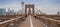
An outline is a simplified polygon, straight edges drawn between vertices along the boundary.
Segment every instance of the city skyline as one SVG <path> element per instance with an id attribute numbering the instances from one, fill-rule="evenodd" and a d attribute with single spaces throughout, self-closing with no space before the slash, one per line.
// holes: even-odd
<path id="1" fill-rule="evenodd" d="M 60 9 L 60 3 L 59 5 L 60 1 L 60 0 L 4 0 L 0 0 L 0 8 L 11 8 L 15 10 L 15 11 L 18 10 L 16 11 L 21 10 L 21 3 L 22 1 L 26 4 L 34 4 L 36 8 L 37 8 L 43 12 L 43 13 L 52 14 L 56 14 L 58 10 L 59 11 L 60 11 L 59 7 Z"/>

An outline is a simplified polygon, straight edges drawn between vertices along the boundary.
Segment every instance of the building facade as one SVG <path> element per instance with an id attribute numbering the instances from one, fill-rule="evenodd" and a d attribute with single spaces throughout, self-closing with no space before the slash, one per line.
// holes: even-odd
<path id="1" fill-rule="evenodd" d="M 0 16 L 5 14 L 5 9 L 0 9 Z"/>

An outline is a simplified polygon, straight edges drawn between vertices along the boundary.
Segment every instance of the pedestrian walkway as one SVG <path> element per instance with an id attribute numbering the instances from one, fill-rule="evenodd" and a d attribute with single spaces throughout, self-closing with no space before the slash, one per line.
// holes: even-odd
<path id="1" fill-rule="evenodd" d="M 26 20 L 27 21 L 22 21 L 22 24 L 21 22 L 19 27 L 45 27 L 41 22 L 33 17 L 34 16 L 29 15 Z"/>

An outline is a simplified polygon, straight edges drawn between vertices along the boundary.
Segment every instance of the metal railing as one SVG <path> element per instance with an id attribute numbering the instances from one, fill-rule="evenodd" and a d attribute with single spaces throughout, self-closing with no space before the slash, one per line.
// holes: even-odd
<path id="1" fill-rule="evenodd" d="M 41 17 L 35 17 L 37 18 L 44 24 L 48 26 L 49 27 L 60 27 L 60 20 L 56 20 L 51 18 Z"/>
<path id="2" fill-rule="evenodd" d="M 12 18 L 12 19 L 1 22 L 0 23 L 0 27 L 18 27 L 20 22 L 21 22 L 21 18 L 25 17 L 24 16 L 20 16 L 22 17 Z"/>

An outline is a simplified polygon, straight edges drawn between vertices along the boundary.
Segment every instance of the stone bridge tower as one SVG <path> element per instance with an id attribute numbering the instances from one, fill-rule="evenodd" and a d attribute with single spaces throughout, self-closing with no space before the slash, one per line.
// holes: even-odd
<path id="1" fill-rule="evenodd" d="M 29 5 L 25 5 L 25 14 L 28 15 L 34 15 L 34 4 L 27 4 Z"/>

